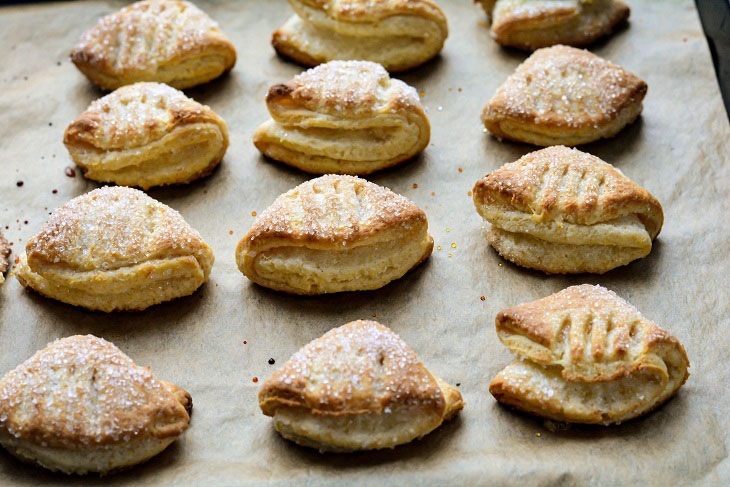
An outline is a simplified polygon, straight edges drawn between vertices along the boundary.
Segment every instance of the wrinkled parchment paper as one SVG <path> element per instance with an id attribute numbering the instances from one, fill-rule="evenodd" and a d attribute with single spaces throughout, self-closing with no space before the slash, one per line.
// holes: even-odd
<path id="1" fill-rule="evenodd" d="M 440 58 L 401 78 L 422 92 L 432 125 L 432 142 L 424 154 L 409 164 L 376 174 L 370 179 L 405 195 L 425 209 L 438 247 L 424 266 L 379 291 L 315 297 L 290 297 L 253 285 L 236 268 L 233 249 L 255 217 L 279 195 L 310 176 L 261 157 L 250 140 L 255 127 L 268 117 L 263 98 L 269 85 L 289 79 L 302 68 L 278 58 L 269 44 L 270 34 L 292 13 L 285 1 L 201 1 L 196 2 L 219 22 L 238 50 L 238 62 L 231 74 L 187 94 L 215 109 L 229 124 L 232 144 L 220 168 L 209 178 L 187 186 L 153 190 L 148 193 L 179 211 L 210 243 L 217 259 L 209 282 L 195 295 L 137 313 L 107 314 L 88 312 L 28 293 L 10 276 L 0 290 L 0 373 L 6 373 L 54 338 L 91 333 L 112 341 L 141 365 L 149 365 L 158 377 L 186 388 L 195 400 L 191 426 L 179 441 L 148 463 L 111 477 L 67 477 L 22 464 L 0 451 L 0 483 L 221 485 L 242 484 L 351 485 L 432 485 L 519 484 L 523 485 L 626 484 L 727 484 L 730 479 L 728 453 L 730 322 L 728 304 L 729 126 L 693 1 L 633 1 L 630 24 L 591 50 L 636 73 L 650 85 L 642 118 L 615 138 L 583 147 L 624 171 L 660 199 L 665 211 L 664 227 L 650 256 L 604 275 L 549 276 L 515 267 L 491 251 L 468 193 L 478 178 L 536 148 L 497 140 L 484 133 L 478 117 L 483 104 L 526 55 L 499 47 L 490 39 L 485 14 L 469 1 L 441 1 L 452 31 Z M 555 425 L 499 406 L 487 391 L 489 380 L 512 359 L 495 334 L 494 317 L 500 309 L 543 297 L 567 286 L 586 282 L 602 284 L 614 290 L 685 343 L 691 362 L 691 376 L 676 398 L 646 417 L 611 428 Z M 392 450 L 344 455 L 320 454 L 282 440 L 259 410 L 256 397 L 261 382 L 301 346 L 335 326 L 375 315 L 411 345 L 430 369 L 460 388 L 468 405 L 459 417 L 421 440 Z M 28 238 L 41 228 L 49 211 L 98 185 L 63 173 L 72 164 L 62 142 L 63 128 L 101 94 L 67 60 L 67 54 L 83 31 L 124 2 L 82 1 L 0 8 L 0 222 L 17 256 Z"/>

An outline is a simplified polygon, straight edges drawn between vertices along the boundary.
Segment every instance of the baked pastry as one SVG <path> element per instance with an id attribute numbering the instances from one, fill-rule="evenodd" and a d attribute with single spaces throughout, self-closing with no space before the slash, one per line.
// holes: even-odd
<path id="1" fill-rule="evenodd" d="M 392 448 L 428 434 L 465 407 L 460 392 L 430 372 L 406 343 L 388 328 L 374 321 L 355 321 L 334 329 L 306 345 L 295 354 L 264 383 L 259 393 L 259 406 L 265 415 L 273 417 L 274 427 L 284 437 L 301 445 L 325 451 L 347 451 Z"/>
<path id="2" fill-rule="evenodd" d="M 433 239 L 428 233 L 428 223 L 425 213 L 406 198 L 365 180 L 350 176 L 327 175 L 306 182 L 279 196 L 270 207 L 257 217 L 252 227 L 239 243 L 236 250 L 237 264 L 242 273 L 257 284 L 280 291 L 297 294 L 313 295 L 336 292 L 377 289 L 400 277 L 429 257 L 433 248 Z"/>
<path id="3" fill-rule="evenodd" d="M 187 97 L 180 91 L 161 83 L 139 82 L 119 89 L 93 102 L 88 109 L 69 125 L 65 132 L 64 142 L 74 162 L 83 170 L 85 177 L 97 181 L 146 188 L 155 186 L 189 182 L 211 173 L 224 156 L 229 142 L 227 124 L 213 110 Z"/>
<path id="4" fill-rule="evenodd" d="M 264 155 L 311 173 L 366 174 L 406 161 L 425 149 L 430 139 L 430 125 L 415 89 L 396 79 L 391 79 L 383 67 L 375 63 L 363 61 L 332 61 L 300 74 L 287 83 L 274 85 L 269 89 L 266 101 L 272 119 L 261 125 L 254 134 L 254 144 Z"/>
<path id="5" fill-rule="evenodd" d="M 152 305 L 191 294 L 207 281 L 214 259 L 212 251 L 197 232 L 189 226 L 178 212 L 137 190 L 123 187 L 103 187 L 72 199 L 52 214 L 41 231 L 27 242 L 26 250 L 19 258 L 16 275 L 21 284 L 41 294 L 66 303 L 100 311 L 142 310 Z"/>
<path id="6" fill-rule="evenodd" d="M 11 253 L 11 248 L 8 242 L 4 237 L 0 230 L 0 286 L 5 281 L 4 274 L 7 270 L 9 266 L 9 261 L 8 259 Z"/>
<path id="7" fill-rule="evenodd" d="M 502 256 L 518 265 L 552 273 L 602 273 L 648 255 L 663 224 L 663 210 L 658 201 L 648 192 L 611 165 L 590 154 L 560 146 L 553 146 L 524 156 L 516 162 L 507 164 L 478 181 L 473 188 L 473 198 L 478 213 L 491 224 L 487 234 L 488 241 Z"/>
<path id="8" fill-rule="evenodd" d="M 587 51 L 565 46 L 556 46 L 538 50 L 519 66 L 515 73 L 509 77 L 483 109 L 482 120 L 488 130 L 497 137 L 543 146 L 558 145 L 573 146 L 615 136 L 618 132 L 637 118 L 642 110 L 642 102 L 647 91 L 646 83 L 628 71 Z"/>
<path id="9" fill-rule="evenodd" d="M 440 8 L 430 0 L 288 0 L 296 13 L 279 29 L 273 33 L 272 44 L 278 53 L 303 65 L 312 66 L 332 60 L 365 60 L 380 63 L 389 71 L 404 71 L 418 66 L 430 60 L 440 52 L 448 33 L 447 20 Z"/>
<path id="10" fill-rule="evenodd" d="M 139 367 L 126 355 L 110 342 L 91 335 L 78 335 L 54 341 L 3 377 L 0 383 L 0 443 L 13 455 L 24 461 L 35 463 L 51 470 L 72 474 L 84 474 L 90 472 L 106 473 L 143 462 L 158 454 L 179 437 L 188 426 L 192 402 L 189 394 L 175 385 L 160 381 L 147 368 Z"/>
<path id="11" fill-rule="evenodd" d="M 631 9 L 619 0 L 478 0 L 492 19 L 491 35 L 498 43 L 504 46 L 528 50 L 533 50 L 558 44 L 564 44 L 574 46 L 585 46 L 610 33 L 616 25 L 628 19 Z"/>
<path id="12" fill-rule="evenodd" d="M 140 81 L 155 81 L 164 83 L 179 89 L 189 88 L 213 80 L 232 68 L 236 60 L 236 49 L 211 18 L 190 2 L 177 0 L 144 0 L 132 4 L 115 13 L 104 17 L 92 28 L 83 34 L 79 42 L 70 53 L 71 60 L 88 79 L 104 89 L 111 90 Z"/>
<path id="13" fill-rule="evenodd" d="M 608 424 L 622 422 L 649 412 L 670 398 L 688 378 L 689 360 L 681 343 L 669 333 L 644 317 L 630 304 L 608 289 L 585 284 L 570 287 L 545 298 L 502 311 L 496 317 L 496 328 L 500 341 L 519 356 L 492 380 L 489 390 L 499 402 L 536 415 L 559 421 Z"/>

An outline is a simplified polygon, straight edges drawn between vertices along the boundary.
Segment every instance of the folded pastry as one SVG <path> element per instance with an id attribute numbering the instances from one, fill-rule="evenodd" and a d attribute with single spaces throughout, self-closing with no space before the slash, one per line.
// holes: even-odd
<path id="1" fill-rule="evenodd" d="M 648 192 L 611 165 L 590 154 L 560 146 L 553 146 L 524 156 L 516 162 L 507 164 L 478 181 L 473 188 L 474 203 L 479 214 L 491 224 L 487 234 L 488 241 L 502 256 L 518 265 L 552 273 L 602 273 L 648 255 L 663 223 L 663 210 L 658 201 Z"/>
<path id="2" fill-rule="evenodd" d="M 11 248 L 7 240 L 6 240 L 3 235 L 0 231 L 0 286 L 5 281 L 4 274 L 7 270 L 9 266 L 9 261 L 8 259 L 11 253 Z"/>
<path id="3" fill-rule="evenodd" d="M 27 242 L 26 250 L 19 258 L 16 275 L 21 284 L 41 294 L 66 303 L 100 311 L 141 310 L 155 304 L 191 294 L 207 280 L 214 260 L 212 251 L 197 232 L 189 226 L 178 212 L 137 190 L 123 187 L 104 187 L 74 198 L 52 214 L 41 231 Z"/>
<path id="4" fill-rule="evenodd" d="M 102 88 L 110 90 L 140 81 L 158 81 L 180 89 L 184 89 L 213 80 L 232 68 L 236 60 L 236 51 L 229 40 L 210 17 L 189 2 L 177 0 L 144 0 L 132 4 L 115 13 L 102 18 L 95 26 L 83 34 L 79 42 L 70 53 L 71 60 L 88 79 Z"/>
<path id="5" fill-rule="evenodd" d="M 380 63 L 389 71 L 403 71 L 419 66 L 437 55 L 441 50 L 448 33 L 446 17 L 438 6 L 430 0 L 288 0 L 296 13 L 279 29 L 273 33 L 272 44 L 278 53 L 301 64 L 312 66 L 336 59 L 347 60 L 366 60 Z"/>
<path id="6" fill-rule="evenodd" d="M 496 317 L 496 327 L 500 341 L 519 356 L 492 380 L 489 390 L 498 401 L 529 413 L 560 421 L 609 424 L 622 422 L 646 413 L 669 399 L 688 378 L 689 360 L 681 343 L 666 331 L 644 317 L 630 304 L 605 287 L 585 285 L 571 287 L 545 298 L 502 311 Z"/>
<path id="7" fill-rule="evenodd" d="M 400 277 L 429 257 L 433 248 L 433 239 L 428 233 L 428 223 L 425 213 L 406 198 L 394 193 L 388 189 L 352 176 L 327 175 L 306 182 L 282 195 L 256 219 L 252 227 L 239 243 L 236 250 L 237 264 L 242 273 L 259 285 L 281 291 L 298 294 L 312 295 L 336 292 L 377 289 Z"/>
<path id="8" fill-rule="evenodd" d="M 620 0 L 479 0 L 492 19 L 491 32 L 493 38 L 501 45 L 529 50 L 560 44 L 579 46 L 587 45 L 610 33 L 616 25 L 629 18 L 630 8 Z"/>
<path id="9" fill-rule="evenodd" d="M 3 377 L 0 383 L 0 443 L 11 453 L 23 461 L 35 463 L 49 469 L 69 474 L 104 473 L 141 463 L 158 454 L 179 437 L 188 426 L 192 404 L 190 394 L 175 385 L 160 381 L 147 368 L 139 367 L 126 355 L 110 342 L 91 335 L 78 335 L 54 341 Z"/>
<path id="10" fill-rule="evenodd" d="M 300 349 L 263 384 L 259 394 L 259 406 L 265 415 L 273 417 L 275 429 L 284 437 L 301 445 L 325 451 L 346 451 L 391 448 L 424 436 L 452 417 L 465 406 L 460 392 L 429 371 L 410 347 L 388 328 L 374 321 L 355 321 L 334 329 Z"/>
<path id="11" fill-rule="evenodd" d="M 391 79 L 383 67 L 375 63 L 363 61 L 332 61 L 298 75 L 289 82 L 272 86 L 269 90 L 266 101 L 272 119 L 261 125 L 254 134 L 254 144 L 264 155 L 311 173 L 366 174 L 406 161 L 425 149 L 430 139 L 430 125 L 415 89 L 396 79 Z"/>
<path id="12" fill-rule="evenodd" d="M 483 109 L 482 120 L 488 130 L 497 137 L 543 146 L 558 145 L 574 146 L 613 136 L 639 116 L 643 107 L 642 102 L 647 91 L 646 83 L 628 71 L 587 51 L 565 46 L 557 46 L 538 50 L 519 66 L 515 73 L 509 77 Z"/>
<path id="13" fill-rule="evenodd" d="M 187 97 L 180 91 L 161 83 L 141 82 L 120 88 L 96 101 L 65 130 L 64 142 L 73 160 L 84 172 L 85 177 L 98 181 L 147 188 L 154 186 L 189 182 L 211 173 L 224 155 L 229 143 L 227 125 L 213 110 Z"/>

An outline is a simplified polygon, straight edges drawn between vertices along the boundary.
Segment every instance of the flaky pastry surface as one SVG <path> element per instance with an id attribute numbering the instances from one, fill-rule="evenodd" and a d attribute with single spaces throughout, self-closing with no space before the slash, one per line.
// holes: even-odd
<path id="1" fill-rule="evenodd" d="M 317 173 L 364 174 L 395 165 L 411 158 L 426 148 L 430 139 L 430 125 L 415 89 L 396 79 L 391 79 L 383 67 L 375 63 L 364 61 L 332 61 L 302 73 L 286 83 L 275 85 L 270 88 L 266 100 L 272 119 L 260 126 L 254 134 L 254 144 L 263 154 L 308 172 Z"/>
<path id="2" fill-rule="evenodd" d="M 11 248 L 8 242 L 0 230 L 0 284 L 1 286 L 5 279 L 4 274 L 7 270 L 9 266 L 9 257 L 11 253 Z"/>
<path id="3" fill-rule="evenodd" d="M 627 420 L 650 411 L 671 397 L 688 378 L 689 360 L 681 343 L 669 333 L 644 317 L 634 307 L 611 291 L 602 287 L 585 285 L 571 287 L 542 299 L 502 311 L 496 317 L 497 333 L 503 344 L 518 355 L 518 359 L 497 375 L 490 385 L 490 391 L 498 401 L 540 416 L 563 421 L 610 424 Z"/>
<path id="4" fill-rule="evenodd" d="M 94 83 L 105 89 L 111 90 L 140 81 L 157 81 L 181 89 L 189 88 L 216 78 L 233 67 L 236 60 L 236 51 L 230 41 L 211 18 L 190 2 L 178 0 L 145 0 L 139 1 L 103 18 L 93 27 L 83 34 L 79 42 L 70 53 L 71 59 L 80 71 Z"/>
<path id="5" fill-rule="evenodd" d="M 394 447 L 427 434 L 464 407 L 460 392 L 431 373 L 405 343 L 387 327 L 372 321 L 355 321 L 334 329 L 301 348 L 263 384 L 259 394 L 259 404 L 264 414 L 273 417 L 275 426 L 284 437 L 303 445 L 331 451 L 346 451 Z"/>
<path id="6" fill-rule="evenodd" d="M 647 89 L 646 83 L 633 74 L 618 66 L 587 51 L 566 46 L 560 45 L 537 50 L 504 82 L 482 111 L 482 120 L 488 130 L 497 137 L 544 146 L 561 145 L 574 146 L 613 136 L 639 116 Z"/>

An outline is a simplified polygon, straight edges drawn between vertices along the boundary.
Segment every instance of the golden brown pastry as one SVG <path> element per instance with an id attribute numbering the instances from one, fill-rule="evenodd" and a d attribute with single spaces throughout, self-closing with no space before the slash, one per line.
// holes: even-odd
<path id="1" fill-rule="evenodd" d="M 254 144 L 264 155 L 311 173 L 324 174 L 330 173 L 363 175 L 398 164 L 411 158 L 426 148 L 430 139 L 430 125 L 415 89 L 396 79 L 391 79 L 380 64 L 363 61 L 332 61 L 302 73 L 287 83 L 271 86 L 266 101 L 272 119 L 261 125 L 254 134 Z"/>
<path id="2" fill-rule="evenodd" d="M 47 296 L 66 303 L 100 311 L 142 310 L 152 305 L 191 294 L 207 281 L 214 259 L 212 251 L 199 234 L 187 224 L 179 213 L 138 190 L 122 187 L 104 187 L 74 198 L 52 214 L 41 231 L 29 240 L 16 269 L 16 275 L 21 284 Z"/>
<path id="3" fill-rule="evenodd" d="M 507 164 L 478 181 L 473 188 L 474 203 L 479 214 L 491 224 L 487 234 L 488 241 L 502 256 L 518 265 L 552 273 L 602 273 L 648 255 L 663 223 L 663 210 L 658 201 L 648 192 L 611 165 L 590 154 L 560 146 L 553 146 L 524 156 L 516 162 Z"/>
<path id="4" fill-rule="evenodd" d="M 96 101 L 65 130 L 64 142 L 73 160 L 84 172 L 84 176 L 93 180 L 143 188 L 189 182 L 211 173 L 224 156 L 229 142 L 227 124 L 213 110 L 187 97 L 180 91 L 161 83 L 142 82 L 120 88 Z"/>
<path id="5" fill-rule="evenodd" d="M 355 321 L 334 329 L 300 349 L 263 384 L 259 394 L 259 405 L 265 415 L 273 417 L 275 429 L 284 437 L 301 445 L 325 451 L 347 451 L 392 448 L 428 434 L 465 407 L 460 392 L 429 371 L 410 347 L 388 328 L 374 321 Z"/>
<path id="6" fill-rule="evenodd" d="M 11 248 L 8 242 L 4 237 L 0 230 L 0 285 L 2 285 L 5 279 L 4 274 L 7 270 L 9 266 L 9 261 L 8 259 L 11 253 Z"/>
<path id="7" fill-rule="evenodd" d="M 70 53 L 71 60 L 88 79 L 104 89 L 111 90 L 140 81 L 158 81 L 180 89 L 188 88 L 213 80 L 232 68 L 236 60 L 235 48 L 212 19 L 190 2 L 177 0 L 144 0 L 132 4 L 115 13 L 102 18 L 95 26 L 83 34 L 79 42 Z"/>
<path id="8" fill-rule="evenodd" d="M 491 382 L 489 390 L 499 402 L 533 414 L 560 421 L 609 424 L 622 422 L 649 412 L 670 398 L 688 378 L 689 360 L 681 343 L 666 331 L 644 317 L 630 304 L 604 287 L 585 285 L 571 287 L 542 299 L 501 311 L 496 318 L 497 333 L 501 342 L 518 355 L 517 359 L 500 372 Z"/>
<path id="9" fill-rule="evenodd" d="M 242 273 L 257 284 L 273 289 L 290 293 L 312 295 L 336 292 L 377 289 L 400 277 L 429 257 L 433 248 L 433 239 L 428 233 L 428 223 L 425 213 L 406 198 L 394 193 L 388 189 L 352 176 L 327 175 L 306 182 L 282 195 L 256 219 L 252 227 L 239 243 L 236 250 L 237 264 Z"/>
<path id="10" fill-rule="evenodd" d="M 110 342 L 91 335 L 78 335 L 54 341 L 3 377 L 0 383 L 0 443 L 11 453 L 23 461 L 35 463 L 51 470 L 79 474 L 91 472 L 106 473 L 143 462 L 158 454 L 179 437 L 188 426 L 192 401 L 189 394 L 175 385 L 160 381 L 147 368 L 139 367 L 126 355 Z"/>
<path id="11" fill-rule="evenodd" d="M 541 146 L 562 145 L 573 146 L 615 136 L 619 131 L 632 122 L 640 115 L 643 106 L 642 102 L 647 91 L 646 83 L 628 71 L 587 51 L 565 46 L 556 46 L 535 51 L 504 83 L 483 109 L 482 120 L 486 127 L 494 136 Z"/>
<path id="12" fill-rule="evenodd" d="M 558 44 L 564 44 L 574 46 L 585 46 L 610 33 L 616 25 L 626 20 L 630 14 L 630 8 L 620 0 L 478 0 L 492 19 L 491 32 L 492 36 L 500 45 L 528 50 L 533 50 Z"/>
<path id="13" fill-rule="evenodd" d="M 279 29 L 273 33 L 272 44 L 278 53 L 301 64 L 312 66 L 333 60 L 365 60 L 380 63 L 389 71 L 403 71 L 419 66 L 436 56 L 441 50 L 448 33 L 446 17 L 438 6 L 430 0 L 288 0 L 296 13 Z"/>

